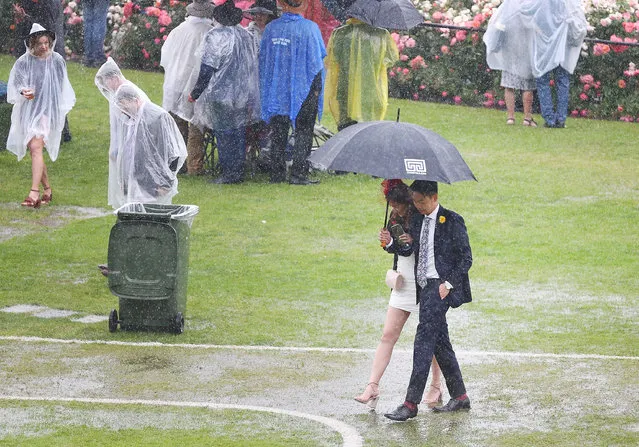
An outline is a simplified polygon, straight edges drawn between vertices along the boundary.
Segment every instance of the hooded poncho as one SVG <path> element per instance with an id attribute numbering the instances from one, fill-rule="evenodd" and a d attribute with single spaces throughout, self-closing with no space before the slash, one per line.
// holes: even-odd
<path id="1" fill-rule="evenodd" d="M 202 56 L 201 63 L 210 67 L 215 70 L 207 86 L 195 103 L 195 112 L 192 122 L 196 126 L 219 130 L 229 130 L 241 128 L 253 123 L 259 121 L 260 106 L 259 101 L 259 84 L 256 49 L 251 34 L 239 25 L 217 27 L 208 32 L 205 37 L 199 52 Z"/>
<path id="2" fill-rule="evenodd" d="M 170 204 L 173 196 L 178 193 L 178 180 L 176 174 L 186 159 L 187 153 L 184 141 L 174 120 L 165 110 L 149 101 L 144 93 L 132 83 L 128 82 L 119 87 L 113 97 L 114 105 L 125 115 L 124 130 L 121 145 L 115 155 L 115 175 L 119 191 L 118 197 L 123 198 L 122 202 L 111 204 L 116 208 L 124 204 L 133 202 Z"/>
<path id="3" fill-rule="evenodd" d="M 170 32 L 167 39 L 162 47 L 160 64 L 164 69 L 163 101 L 161 106 L 166 110 L 173 113 L 186 121 L 192 121 L 194 110 L 194 104 L 188 102 L 188 96 L 196 83 L 200 66 L 200 58 L 197 52 L 206 34 L 212 27 L 212 19 L 189 16 L 184 22 Z"/>
<path id="4" fill-rule="evenodd" d="M 522 77 L 526 77 L 521 72 L 528 69 L 527 63 L 522 56 L 516 53 L 521 50 L 529 52 L 530 70 L 536 79 L 560 65 L 571 74 L 576 66 L 587 30 L 587 22 L 579 0 L 524 0 L 522 1 L 508 1 L 503 4 L 490 22 L 484 41 L 487 47 L 488 56 L 487 60 L 491 68 L 509 70 Z M 525 38 L 531 43 L 529 48 L 525 43 Z M 510 70 L 507 66 L 512 68 L 521 67 L 516 70 Z"/>
<path id="5" fill-rule="evenodd" d="M 387 67 L 395 63 L 399 58 L 397 46 L 387 30 L 379 28 L 351 19 L 348 24 L 335 30 L 331 36 L 328 46 L 326 90 L 326 101 L 337 124 L 348 118 L 358 121 L 384 120 L 388 102 L 388 90 Z"/>
<path id="6" fill-rule="evenodd" d="M 288 116 L 293 124 L 301 108 L 302 104 L 308 95 L 313 81 L 317 74 L 321 72 L 323 78 L 323 59 L 326 55 L 326 51 L 319 28 L 315 23 L 296 14 L 284 13 L 280 18 L 271 22 L 266 26 L 262 39 L 259 57 L 260 77 L 260 89 L 262 109 L 262 119 L 268 123 L 273 116 L 281 115 Z M 318 119 L 322 117 L 323 95 L 320 91 L 318 114 Z"/>
<path id="7" fill-rule="evenodd" d="M 101 66 L 97 72 L 94 80 L 97 87 L 109 102 L 110 132 L 109 161 L 108 198 L 108 204 L 116 209 L 126 202 L 118 181 L 117 158 L 118 152 L 122 145 L 127 128 L 126 124 L 128 117 L 121 112 L 114 102 L 115 93 L 120 86 L 126 83 L 130 83 L 126 79 L 118 66 L 110 56 L 105 63 Z M 145 94 L 140 91 L 146 101 L 149 101 Z"/>
<path id="8" fill-rule="evenodd" d="M 52 161 L 57 159 L 66 114 L 71 110 L 75 103 L 75 95 L 67 75 L 66 64 L 62 56 L 50 50 L 42 57 L 36 57 L 30 49 L 17 59 L 10 73 L 7 92 L 7 102 L 14 104 L 11 119 L 11 126 L 7 141 L 7 149 L 17 155 L 19 161 L 25 156 L 28 144 L 35 137 L 41 137 Z M 21 95 L 22 89 L 34 89 L 35 97 L 31 101 Z M 32 34 L 45 31 L 40 25 L 34 24 Z"/>

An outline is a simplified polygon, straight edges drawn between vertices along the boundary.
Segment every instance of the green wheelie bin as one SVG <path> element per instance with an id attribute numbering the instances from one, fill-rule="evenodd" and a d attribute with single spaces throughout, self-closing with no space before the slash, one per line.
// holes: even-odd
<path id="1" fill-rule="evenodd" d="M 183 332 L 186 307 L 190 227 L 200 208 L 194 205 L 170 205 L 129 203 L 116 210 L 117 220 L 110 233 L 108 249 L 108 285 L 111 292 L 119 298 L 119 315 L 117 310 L 112 310 L 109 317 L 109 331 L 115 332 L 119 324 L 122 330 L 167 330 L 178 334 Z"/>

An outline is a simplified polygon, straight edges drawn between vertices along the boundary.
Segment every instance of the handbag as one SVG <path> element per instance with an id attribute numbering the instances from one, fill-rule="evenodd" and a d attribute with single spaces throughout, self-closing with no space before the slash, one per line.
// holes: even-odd
<path id="1" fill-rule="evenodd" d="M 393 269 L 389 269 L 386 273 L 385 284 L 392 289 L 402 289 L 404 277 L 400 273 Z"/>

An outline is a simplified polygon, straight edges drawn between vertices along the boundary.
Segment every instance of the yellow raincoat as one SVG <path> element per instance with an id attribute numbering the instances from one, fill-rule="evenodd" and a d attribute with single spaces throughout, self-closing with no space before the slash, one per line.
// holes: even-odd
<path id="1" fill-rule="evenodd" d="M 388 88 L 387 69 L 399 59 L 399 54 L 395 43 L 387 30 L 371 26 L 351 17 L 345 25 L 334 30 L 329 40 L 326 61 L 327 76 L 325 84 L 325 104 L 330 110 L 338 125 L 353 120 L 360 122 L 365 121 L 381 120 L 385 117 L 388 100 Z"/>

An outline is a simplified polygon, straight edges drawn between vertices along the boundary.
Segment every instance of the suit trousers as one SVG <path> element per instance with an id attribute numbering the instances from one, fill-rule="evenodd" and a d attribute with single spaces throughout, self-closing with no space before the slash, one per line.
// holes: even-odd
<path id="1" fill-rule="evenodd" d="M 456 356 L 449 339 L 446 315 L 449 306 L 446 300 L 442 300 L 439 295 L 439 280 L 429 280 L 424 288 L 417 287 L 420 299 L 419 322 L 414 342 L 413 368 L 405 400 L 419 405 L 422 399 L 432 361 L 434 355 L 443 373 L 450 396 L 456 398 L 466 393 L 465 387 Z"/>

